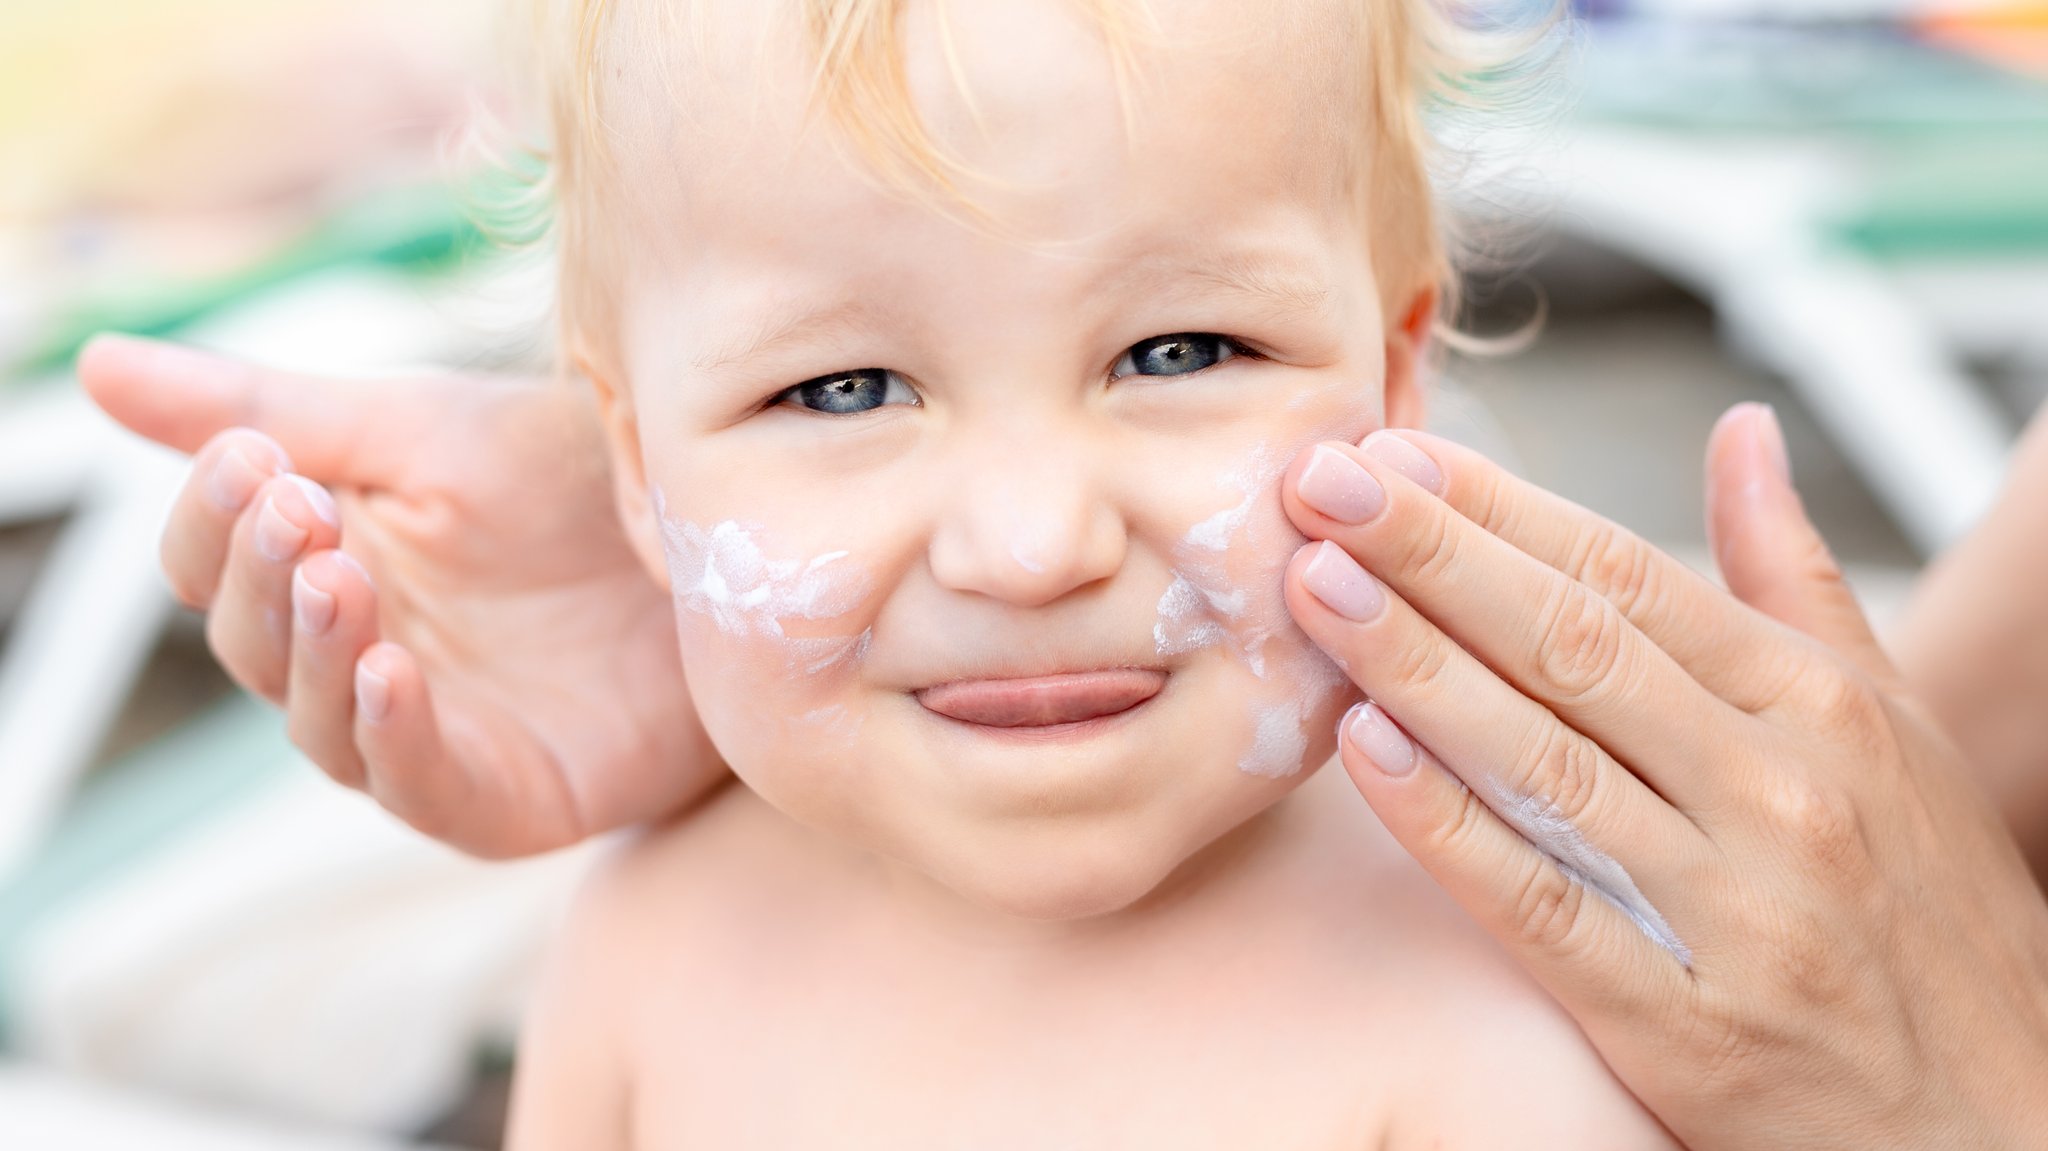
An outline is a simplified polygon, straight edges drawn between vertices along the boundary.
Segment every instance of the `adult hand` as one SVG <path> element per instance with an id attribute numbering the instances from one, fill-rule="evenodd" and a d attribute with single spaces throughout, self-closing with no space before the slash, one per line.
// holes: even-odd
<path id="1" fill-rule="evenodd" d="M 1968 781 L 1957 750 L 1901 687 L 1790 486 L 1774 419 L 1754 406 L 1725 417 L 1713 443 L 1715 549 L 1735 598 L 1608 522 L 1509 476 L 1476 454 L 1426 434 L 1378 432 L 1358 446 L 1321 444 L 1293 466 L 1283 490 L 1290 517 L 1313 540 L 1289 567 L 1285 592 L 1296 619 L 1370 697 L 1342 726 L 1343 764 L 1393 836 L 1574 1015 L 1619 1078 L 1691 1147 L 2040 1147 L 2048 1136 L 2048 910 L 1993 809 Z"/>
<path id="2" fill-rule="evenodd" d="M 726 775 L 688 704 L 668 601 L 630 554 L 617 521 L 593 407 L 585 391 L 538 381 L 452 376 L 383 381 L 339 381 L 277 373 L 167 345 L 103 336 L 80 355 L 79 376 L 96 403 L 137 433 L 197 456 L 163 536 L 164 567 L 179 599 L 206 612 L 209 645 L 238 684 L 286 708 L 292 740 L 339 783 L 360 788 L 421 831 L 481 856 L 534 854 L 676 809 Z"/>

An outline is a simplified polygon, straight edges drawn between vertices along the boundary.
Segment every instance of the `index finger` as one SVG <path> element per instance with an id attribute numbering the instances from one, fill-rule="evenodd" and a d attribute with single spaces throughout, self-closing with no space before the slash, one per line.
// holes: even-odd
<path id="1" fill-rule="evenodd" d="M 95 403 L 130 430 L 180 451 L 193 453 L 216 434 L 233 427 L 253 428 L 276 440 L 290 455 L 302 474 L 325 484 L 373 486 L 388 482 L 404 466 L 413 437 L 404 433 L 412 415 L 424 424 L 425 398 L 420 381 L 344 380 L 279 371 L 169 343 L 104 333 L 91 339 L 76 361 L 79 380 Z"/>
<path id="2" fill-rule="evenodd" d="M 1711 693 L 1750 713 L 1769 707 L 1804 668 L 1758 662 L 1756 652 L 1783 649 L 1791 632 L 1737 601 L 1710 580 L 1610 520 L 1509 473 L 1478 452 L 1435 435 L 1406 429 L 1375 434 L 1395 436 L 1415 447 L 1436 464 L 1435 493 L 1465 518 L 1531 557 L 1589 588 L 1608 603 Z"/>

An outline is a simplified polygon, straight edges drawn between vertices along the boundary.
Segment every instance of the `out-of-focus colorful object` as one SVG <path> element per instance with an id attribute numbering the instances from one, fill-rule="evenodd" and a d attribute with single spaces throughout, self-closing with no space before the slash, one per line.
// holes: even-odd
<path id="1" fill-rule="evenodd" d="M 95 326 L 165 333 L 227 302 L 293 276 L 346 259 L 431 264 L 459 254 L 472 237 L 449 192 L 448 144 L 473 118 L 491 37 L 478 34 L 496 7 L 477 0 L 442 0 L 426 5 L 386 0 L 73 0 L 0 6 L 0 370 L 33 371 L 59 364 Z"/>
<path id="2" fill-rule="evenodd" d="M 2048 250 L 2048 75 L 2030 75 L 2025 64 L 2048 43 L 2048 3 L 1899 3 L 1894 0 L 1840 0 L 1763 6 L 1695 0 L 1593 6 L 1584 80 L 1584 113 L 1593 122 L 1717 136 L 1773 139 L 1836 151 L 1856 173 L 1834 214 L 1841 235 L 1874 253 Z"/>
<path id="3" fill-rule="evenodd" d="M 2048 3 L 2013 3 L 1979 8 L 1932 12 L 1912 22 L 1927 41 L 2038 77 L 2048 78 Z"/>
<path id="4" fill-rule="evenodd" d="M 1709 302 L 1744 356 L 1784 376 L 1912 541 L 1931 551 L 1960 536 L 1989 505 L 2031 384 L 1984 386 L 1986 364 L 2005 380 L 2048 379 L 2048 345 L 2037 322 L 2048 296 L 2048 80 L 2031 66 L 2048 9 L 2042 0 L 1578 0 L 1585 41 L 1576 78 L 1580 96 L 1570 155 L 1551 166 L 1562 228 L 1659 270 Z"/>

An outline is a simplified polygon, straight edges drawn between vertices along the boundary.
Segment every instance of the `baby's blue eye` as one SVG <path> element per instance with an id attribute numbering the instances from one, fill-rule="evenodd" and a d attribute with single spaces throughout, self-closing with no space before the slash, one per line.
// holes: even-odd
<path id="1" fill-rule="evenodd" d="M 1112 372 L 1114 379 L 1132 375 L 1157 376 L 1176 376 L 1200 371 L 1226 361 L 1241 352 L 1236 342 L 1227 337 L 1212 333 L 1181 333 L 1150 338 L 1133 345 L 1116 364 Z"/>
<path id="2" fill-rule="evenodd" d="M 776 404 L 793 403 L 808 410 L 831 415 L 861 414 L 889 404 L 918 404 L 917 395 L 891 371 L 870 368 L 850 371 L 816 378 L 790 388 L 776 398 Z"/>

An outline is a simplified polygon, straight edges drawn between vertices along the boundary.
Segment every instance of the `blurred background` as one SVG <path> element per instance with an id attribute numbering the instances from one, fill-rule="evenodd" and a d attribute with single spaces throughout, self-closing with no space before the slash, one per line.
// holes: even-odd
<path id="1" fill-rule="evenodd" d="M 546 263 L 487 243 L 465 213 L 466 127 L 512 108 L 508 45 L 494 0 L 0 0 L 0 1147 L 489 1148 L 499 1144 L 512 1033 L 536 957 L 586 852 L 506 865 L 477 864 L 420 839 L 294 757 L 276 714 L 236 693 L 207 656 L 198 619 L 173 606 L 156 571 L 155 540 L 181 462 L 120 433 L 82 401 L 68 364 L 85 336 L 104 328 L 172 337 L 275 365 L 346 375 L 438 367 L 539 370 L 548 356 Z M 1462 131 L 1476 157 L 1446 182 L 1455 206 L 1494 242 L 1473 289 L 1471 328 L 1483 335 L 1541 329 L 1517 355 L 1453 358 L 1436 405 L 1438 424 L 1550 487 L 1701 563 L 1701 454 L 1711 421 L 1732 402 L 1766 399 L 1784 418 L 1799 486 L 1878 616 L 1891 614 L 1921 561 L 1970 526 L 1995 490 L 2012 437 L 2048 390 L 2048 3 L 1957 0 L 1584 0 L 1542 93 L 1554 112 Z"/>

